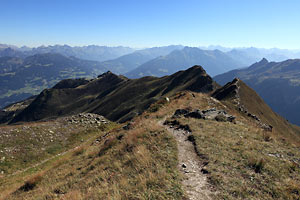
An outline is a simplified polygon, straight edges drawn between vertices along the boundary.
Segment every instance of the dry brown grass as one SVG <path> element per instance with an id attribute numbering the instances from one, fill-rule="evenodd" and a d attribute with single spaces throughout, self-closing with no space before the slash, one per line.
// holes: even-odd
<path id="1" fill-rule="evenodd" d="M 271 132 L 267 132 L 261 129 L 257 124 L 241 114 L 237 111 L 217 101 L 213 102 L 207 96 L 200 94 L 195 94 L 195 99 L 187 94 L 179 99 L 173 100 L 167 108 L 162 108 L 157 111 L 160 117 L 166 115 L 172 115 L 177 108 L 198 109 L 205 109 L 215 107 L 218 109 L 225 109 L 229 113 L 237 116 L 237 120 L 235 124 L 227 122 L 219 122 L 208 120 L 203 120 L 184 118 L 178 120 L 183 124 L 189 124 L 193 132 L 198 151 L 201 155 L 203 162 L 208 162 L 205 168 L 209 173 L 209 180 L 218 192 L 212 199 L 299 199 L 300 169 L 300 155 L 299 147 L 294 143 L 290 143 L 288 139 L 284 139 L 284 134 L 279 134 L 276 129 Z"/>
<path id="2" fill-rule="evenodd" d="M 65 196 L 60 199 L 62 200 L 82 200 L 83 198 L 81 192 L 78 190 L 73 190 L 75 191 L 71 191 L 64 195 Z"/>
<path id="3" fill-rule="evenodd" d="M 68 156 L 68 158 L 51 166 L 40 183 L 29 192 L 22 192 L 9 195 L 7 199 L 26 199 L 47 198 L 70 199 L 74 198 L 79 194 L 79 198 L 86 199 L 182 199 L 183 193 L 180 183 L 180 177 L 177 168 L 177 157 L 176 142 L 172 136 L 157 124 L 157 119 L 154 112 L 147 118 L 141 116 L 134 121 L 134 129 L 129 130 L 115 129 L 106 134 L 102 133 L 98 136 L 97 143 L 93 142 L 84 145 L 84 150 L 75 150 L 64 156 Z"/>
<path id="4" fill-rule="evenodd" d="M 73 150 L 73 156 L 77 156 L 83 154 L 85 150 L 86 147 L 82 146 L 78 147 Z"/>
<path id="5" fill-rule="evenodd" d="M 20 190 L 26 192 L 30 190 L 33 190 L 37 185 L 37 184 L 41 182 L 43 178 L 44 172 L 40 172 L 36 174 L 26 181 L 19 189 Z"/>
<path id="6" fill-rule="evenodd" d="M 204 109 L 215 107 L 219 109 L 228 109 L 220 103 L 212 101 L 208 96 L 195 93 L 194 97 L 188 92 L 171 98 L 170 103 L 160 105 L 155 112 L 146 112 L 133 120 L 133 129 L 127 130 L 118 127 L 105 133 L 99 131 L 96 142 L 92 141 L 84 145 L 84 151 L 76 156 L 72 152 L 59 158 L 64 161 L 48 163 L 43 178 L 31 191 L 8 195 L 7 199 L 86 199 L 184 199 L 184 193 L 181 184 L 181 178 L 177 169 L 177 156 L 176 141 L 173 136 L 159 126 L 158 122 L 171 115 L 179 108 Z M 188 124 L 192 130 L 197 149 L 203 159 L 209 163 L 204 167 L 209 173 L 209 180 L 217 192 L 213 199 L 297 199 L 299 195 L 300 172 L 299 163 L 299 148 L 281 140 L 271 134 L 266 134 L 256 125 L 234 110 L 227 110 L 231 114 L 237 116 L 236 124 L 227 122 L 218 122 L 210 120 L 203 120 L 184 118 L 178 120 L 184 124 Z M 18 184 L 15 190 L 25 182 L 16 183 L 18 179 L 14 177 L 9 184 Z M 7 186 L 3 192 L 9 191 Z M 259 168 L 258 174 L 254 171 Z"/>

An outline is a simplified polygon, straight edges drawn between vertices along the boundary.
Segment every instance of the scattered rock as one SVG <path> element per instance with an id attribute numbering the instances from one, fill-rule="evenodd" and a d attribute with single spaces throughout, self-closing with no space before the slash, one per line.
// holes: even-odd
<path id="1" fill-rule="evenodd" d="M 125 129 L 123 130 L 129 130 L 133 128 L 133 124 L 130 122 L 121 128 Z"/>
<path id="2" fill-rule="evenodd" d="M 179 126 L 180 124 L 180 122 L 176 120 L 171 120 L 173 121 L 166 120 L 164 123 L 164 125 L 170 125 L 174 127 L 175 126 Z"/>
<path id="3" fill-rule="evenodd" d="M 177 127 L 176 128 L 177 130 L 181 129 L 179 130 L 184 130 L 188 132 L 192 132 L 189 126 L 190 125 L 185 124 L 187 125 L 183 125 L 181 124 Z"/>
<path id="4" fill-rule="evenodd" d="M 226 116 L 224 115 L 219 114 L 219 116 L 218 114 L 215 118 L 216 121 L 222 122 L 226 122 L 227 120 Z"/>
<path id="5" fill-rule="evenodd" d="M 271 125 L 262 123 L 261 121 L 256 115 L 249 113 L 247 109 L 242 105 L 241 104 L 238 108 L 240 112 L 244 113 L 245 114 L 249 117 L 253 119 L 258 123 L 260 127 L 266 131 L 272 132 L 273 127 Z"/>
<path id="6" fill-rule="evenodd" d="M 186 109 L 177 109 L 174 114 L 173 116 L 174 118 L 179 117 L 182 115 L 188 114 L 190 112 Z"/>
<path id="7" fill-rule="evenodd" d="M 174 114 L 172 118 L 177 118 L 181 116 L 199 119 L 214 119 L 217 121 L 224 122 L 228 121 L 230 122 L 234 122 L 235 118 L 234 116 L 227 114 L 228 113 L 224 110 L 218 110 L 215 108 L 209 108 L 211 109 L 204 110 L 202 111 L 197 109 L 193 111 L 189 111 L 186 109 L 177 109 Z"/>
<path id="8" fill-rule="evenodd" d="M 187 167 L 183 162 L 182 167 L 183 168 L 187 168 Z"/>
<path id="9" fill-rule="evenodd" d="M 124 134 L 119 134 L 121 135 L 117 136 L 117 139 L 120 140 L 124 137 Z"/>
<path id="10" fill-rule="evenodd" d="M 202 167 L 201 172 L 204 174 L 209 174 L 209 171 L 207 169 L 203 168 Z"/>
<path id="11" fill-rule="evenodd" d="M 80 114 L 69 116 L 64 118 L 65 121 L 71 124 L 78 124 L 93 125 L 100 126 L 101 124 L 105 124 L 110 123 L 102 116 L 97 114 L 91 113 L 80 113 Z"/>
<path id="12" fill-rule="evenodd" d="M 185 117 L 189 117 L 199 119 L 205 119 L 205 115 L 199 110 L 195 110 L 195 111 L 190 112 L 184 115 Z"/>
<path id="13" fill-rule="evenodd" d="M 169 121 L 171 120 L 167 120 L 162 124 L 164 125 L 168 125 L 176 130 L 183 130 L 188 132 L 192 132 L 188 124 L 184 125 L 182 123 L 181 125 L 179 121 L 175 120 Z"/>
<path id="14" fill-rule="evenodd" d="M 265 124 L 261 124 L 261 128 L 267 131 L 272 132 L 273 127 L 271 125 Z"/>
<path id="15" fill-rule="evenodd" d="M 187 140 L 194 143 L 195 141 L 195 137 L 193 135 L 189 135 L 187 139 L 189 139 Z"/>

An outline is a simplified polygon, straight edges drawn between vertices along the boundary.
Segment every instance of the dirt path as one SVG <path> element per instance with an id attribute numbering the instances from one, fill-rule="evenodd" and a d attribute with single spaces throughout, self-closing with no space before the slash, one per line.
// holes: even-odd
<path id="1" fill-rule="evenodd" d="M 178 167 L 180 171 L 184 177 L 183 184 L 185 188 L 186 194 L 188 195 L 188 199 L 193 200 L 208 200 L 212 199 L 209 196 L 212 192 L 208 189 L 207 176 L 201 172 L 202 166 L 203 165 L 195 151 L 193 143 L 188 140 L 188 137 L 191 133 L 188 131 L 180 129 L 177 130 L 171 126 L 165 125 L 161 121 L 160 125 L 164 126 L 166 130 L 173 134 L 177 141 L 178 151 Z"/>

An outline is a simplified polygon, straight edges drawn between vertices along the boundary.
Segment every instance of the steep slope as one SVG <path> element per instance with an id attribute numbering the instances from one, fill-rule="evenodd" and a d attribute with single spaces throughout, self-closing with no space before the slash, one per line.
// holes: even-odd
<path id="1" fill-rule="evenodd" d="M 231 80 L 236 77 L 238 77 L 257 92 L 272 109 L 287 119 L 292 123 L 300 125 L 300 116 L 298 112 L 300 108 L 300 59 L 288 60 L 281 62 L 269 62 L 265 59 L 262 59 L 261 61 L 254 64 L 247 68 L 239 70 L 235 70 L 219 75 L 214 78 L 218 83 L 223 84 Z"/>
<path id="2" fill-rule="evenodd" d="M 129 72 L 125 75 L 130 78 L 136 78 L 144 76 L 162 76 L 171 74 L 177 71 L 186 69 L 190 66 L 195 65 L 199 65 L 206 66 L 207 73 L 212 76 L 221 73 L 225 72 L 229 70 L 237 68 L 243 66 L 239 62 L 235 61 L 224 53 L 218 50 L 210 51 L 202 50 L 198 48 L 185 47 L 184 49 L 180 50 L 176 50 L 165 56 L 159 57 L 148 62 Z"/>
<path id="3" fill-rule="evenodd" d="M 237 110 L 246 116 L 253 120 L 254 123 L 263 128 L 267 131 L 271 131 L 279 136 L 283 136 L 291 141 L 295 139 L 300 142 L 299 138 L 300 132 L 300 128 L 291 124 L 279 115 L 272 110 L 257 94 L 254 90 L 247 86 L 241 79 L 235 79 L 231 82 L 230 82 L 223 87 L 218 89 L 214 92 L 212 96 L 219 100 L 223 101 L 229 106 Z"/>
<path id="4" fill-rule="evenodd" d="M 151 77 L 146 77 L 139 79 L 128 79 L 122 76 L 118 76 L 110 72 L 103 74 L 97 78 L 75 88 L 57 87 L 45 90 L 22 112 L 13 119 L 13 122 L 38 120 L 65 115 L 83 112 L 87 112 L 100 114 L 113 121 L 126 121 L 141 113 L 153 103 L 160 99 L 163 96 L 168 96 L 183 90 L 189 90 L 199 92 L 212 92 L 218 85 L 209 77 L 201 66 L 195 66 L 185 71 L 180 71 L 170 76 L 166 76 L 161 78 Z"/>
<path id="5" fill-rule="evenodd" d="M 138 50 L 130 54 L 125 55 L 117 58 L 113 60 L 110 60 L 102 62 L 101 65 L 106 68 L 113 72 L 113 73 L 122 74 L 126 73 L 134 69 L 148 61 L 160 56 L 164 56 L 175 50 L 184 48 L 182 47 L 184 46 L 176 45 L 172 45 L 170 46 L 149 48 L 141 50 Z"/>
<path id="6" fill-rule="evenodd" d="M 1 84 L 0 93 L 0 106 L 2 107 L 15 102 L 40 93 L 43 88 L 51 87 L 59 81 L 67 78 L 90 77 L 88 78 L 94 77 L 101 73 L 102 73 L 108 70 L 99 65 L 99 62 L 82 60 L 72 57 L 68 57 L 58 54 L 39 54 L 25 58 L 26 59 L 6 57 L 0 58 L 0 86 Z"/>

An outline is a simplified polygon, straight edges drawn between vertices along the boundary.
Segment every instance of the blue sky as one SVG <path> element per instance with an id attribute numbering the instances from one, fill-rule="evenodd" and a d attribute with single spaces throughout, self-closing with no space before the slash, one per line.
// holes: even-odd
<path id="1" fill-rule="evenodd" d="M 92 44 L 114 46 L 149 47 L 176 44 L 195 46 L 220 45 L 230 47 L 248 47 L 252 46 L 270 48 L 275 47 L 293 49 L 300 49 L 300 0 L 295 0 L 0 0 L 0 43 L 32 46 L 60 44 L 77 45 L 87 45 Z"/>

